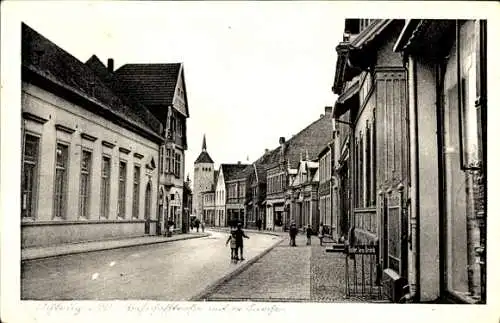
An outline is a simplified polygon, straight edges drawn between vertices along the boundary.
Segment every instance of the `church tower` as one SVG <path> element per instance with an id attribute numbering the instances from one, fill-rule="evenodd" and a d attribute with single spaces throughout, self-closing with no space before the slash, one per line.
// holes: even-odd
<path id="1" fill-rule="evenodd" d="M 214 163 L 207 151 L 205 134 L 204 134 L 202 145 L 202 151 L 194 163 L 193 193 L 193 215 L 196 215 L 201 221 L 203 213 L 203 207 L 202 192 L 210 191 L 214 189 Z"/>

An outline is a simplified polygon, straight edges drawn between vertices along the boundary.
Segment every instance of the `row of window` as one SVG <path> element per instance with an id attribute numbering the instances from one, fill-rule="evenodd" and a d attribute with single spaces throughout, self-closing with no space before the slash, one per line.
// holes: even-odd
<path id="1" fill-rule="evenodd" d="M 24 138 L 22 181 L 22 197 L 21 214 L 23 218 L 35 218 L 36 191 L 39 174 L 40 146 L 40 138 L 31 134 L 26 134 Z M 66 219 L 69 165 L 69 145 L 57 142 L 55 156 L 56 161 L 55 168 L 53 202 L 53 218 Z M 78 215 L 82 218 L 89 218 L 89 209 L 92 184 L 91 186 L 92 160 L 92 151 L 86 148 L 82 148 L 81 152 L 79 184 L 79 208 Z M 109 219 L 110 193 L 111 157 L 103 154 L 101 166 L 100 218 Z M 118 195 L 118 218 L 125 218 L 126 189 L 127 181 L 127 162 L 122 160 L 119 162 Z M 133 205 L 132 218 L 138 218 L 139 210 L 139 188 L 141 167 L 134 164 L 133 183 Z"/>
<path id="2" fill-rule="evenodd" d="M 211 194 L 204 194 L 204 199 L 205 203 L 214 202 L 215 198 L 213 193 Z"/>
<path id="3" fill-rule="evenodd" d="M 267 192 L 270 193 L 282 192 L 286 187 L 286 177 L 284 173 L 279 173 L 267 177 Z"/>
<path id="4" fill-rule="evenodd" d="M 174 174 L 178 179 L 181 175 L 181 154 L 176 152 L 175 149 L 162 146 L 160 149 L 160 171 L 164 173 Z"/>
<path id="5" fill-rule="evenodd" d="M 334 150 L 331 150 L 327 153 L 320 159 L 319 164 L 319 175 L 320 183 L 326 182 L 327 181 L 331 178 L 332 174 L 331 169 L 332 151 Z"/>
<path id="6" fill-rule="evenodd" d="M 364 136 L 360 134 L 358 138 L 355 139 L 354 150 L 355 183 L 354 202 L 356 207 L 374 207 L 376 204 L 376 163 L 375 154 L 376 148 L 375 123 L 373 119 L 371 129 L 367 124 L 364 132 Z"/>
<path id="7" fill-rule="evenodd" d="M 245 197 L 245 185 L 240 183 L 233 183 L 228 185 L 228 198 L 240 198 Z"/>

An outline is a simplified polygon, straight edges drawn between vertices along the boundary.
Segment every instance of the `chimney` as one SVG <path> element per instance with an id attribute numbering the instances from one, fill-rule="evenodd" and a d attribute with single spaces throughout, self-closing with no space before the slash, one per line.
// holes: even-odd
<path id="1" fill-rule="evenodd" d="M 325 106 L 325 115 L 327 116 L 331 116 L 333 112 L 333 108 L 330 106 Z"/>
<path id="2" fill-rule="evenodd" d="M 266 154 L 270 151 L 269 150 L 267 147 L 265 150 L 265 154 Z"/>
<path id="3" fill-rule="evenodd" d="M 107 67 L 108 72 L 113 73 L 114 71 L 114 61 L 111 57 L 110 59 L 109 57 Z"/>
<path id="4" fill-rule="evenodd" d="M 241 161 L 238 161 L 237 164 L 240 165 L 241 165 Z"/>
<path id="5" fill-rule="evenodd" d="M 285 143 L 285 137 L 280 137 L 279 140 L 279 144 L 282 145 Z"/>

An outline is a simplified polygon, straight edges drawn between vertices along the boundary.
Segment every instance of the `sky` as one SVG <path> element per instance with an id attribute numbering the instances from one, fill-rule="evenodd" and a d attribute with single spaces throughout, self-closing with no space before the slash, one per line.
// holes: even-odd
<path id="1" fill-rule="evenodd" d="M 335 46 L 341 41 L 344 21 L 332 3 L 249 3 L 245 2 L 207 3 L 182 2 L 122 3 L 90 3 L 77 1 L 69 4 L 61 1 L 48 4 L 30 3 L 29 11 L 23 12 L 22 20 L 37 31 L 83 62 L 95 53 L 105 64 L 108 58 L 114 58 L 116 68 L 127 63 L 166 63 L 183 62 L 190 116 L 187 122 L 188 149 L 186 153 L 186 173 L 192 177 L 194 161 L 201 151 L 202 139 L 205 133 L 209 152 L 217 167 L 220 163 L 253 162 L 263 154 L 266 148 L 273 149 L 279 145 L 279 137 L 289 138 L 320 117 L 326 106 L 332 106 L 336 100 L 332 92 L 336 58 Z"/>

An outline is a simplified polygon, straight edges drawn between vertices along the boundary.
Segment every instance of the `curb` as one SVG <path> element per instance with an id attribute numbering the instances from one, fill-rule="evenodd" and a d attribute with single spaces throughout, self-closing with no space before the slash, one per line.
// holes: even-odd
<path id="1" fill-rule="evenodd" d="M 249 260 L 233 271 L 220 278 L 213 283 L 206 287 L 203 291 L 192 297 L 187 301 L 204 301 L 219 287 L 223 284 L 235 277 L 244 271 L 275 248 L 285 240 L 284 236 L 283 238 L 278 241 L 253 258 Z M 275 234 L 269 234 L 271 235 L 278 236 Z"/>
<path id="2" fill-rule="evenodd" d="M 109 250 L 119 249 L 138 246 L 144 245 L 148 245 L 164 243 L 201 238 L 208 237 L 212 235 L 209 233 L 205 233 L 198 236 L 189 236 L 178 239 L 165 240 L 155 241 L 151 241 L 138 243 L 134 243 L 116 246 L 108 247 L 100 247 L 93 249 L 82 250 L 70 251 L 65 251 L 52 254 L 39 256 L 29 257 L 23 258 L 21 255 L 21 262 L 26 261 L 36 260 L 56 257 L 77 254 L 95 252 Z"/>

